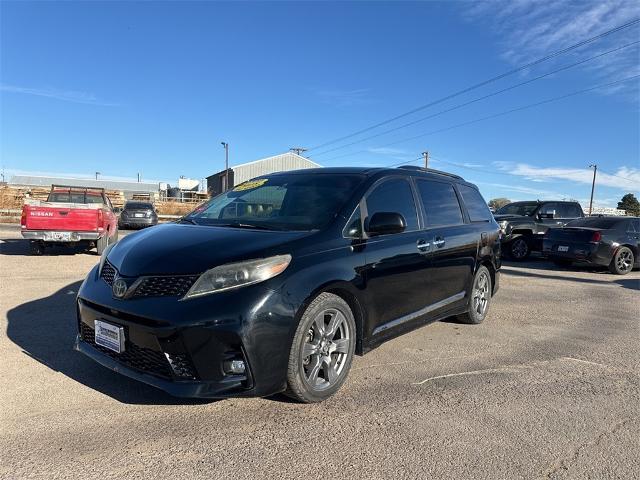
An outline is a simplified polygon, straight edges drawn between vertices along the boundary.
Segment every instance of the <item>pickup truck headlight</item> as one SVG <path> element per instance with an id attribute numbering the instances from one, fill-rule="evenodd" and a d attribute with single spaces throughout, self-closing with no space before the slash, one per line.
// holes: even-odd
<path id="1" fill-rule="evenodd" d="M 115 243 L 107 246 L 103 252 L 100 259 L 99 264 L 98 276 L 102 275 L 101 274 L 101 271 L 103 267 L 108 255 L 110 251 L 115 245 Z"/>
<path id="2" fill-rule="evenodd" d="M 265 281 L 278 275 L 284 271 L 288 266 L 291 260 L 291 255 L 286 254 L 268 258 L 228 264 L 212 268 L 201 275 L 183 298 L 185 300 L 191 298 L 229 290 Z"/>
<path id="3" fill-rule="evenodd" d="M 508 226 L 508 221 L 500 221 L 499 223 L 500 229 L 503 233 L 506 232 L 507 224 Z"/>

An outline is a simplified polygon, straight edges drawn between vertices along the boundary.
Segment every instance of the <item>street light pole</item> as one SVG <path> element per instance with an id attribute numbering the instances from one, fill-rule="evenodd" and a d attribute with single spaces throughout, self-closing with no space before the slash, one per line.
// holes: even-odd
<path id="1" fill-rule="evenodd" d="M 593 200 L 596 177 L 597 169 L 597 164 L 592 164 L 588 166 L 594 169 L 593 173 L 593 177 L 591 193 L 589 208 L 589 216 L 591 216 L 592 212 Z"/>
<path id="2" fill-rule="evenodd" d="M 228 187 L 228 150 L 229 144 L 226 142 L 221 142 L 221 145 L 224 147 L 225 151 L 225 170 L 224 179 L 223 192 L 227 191 Z"/>
<path id="3" fill-rule="evenodd" d="M 96 170 L 95 175 L 96 182 L 98 179 L 98 175 L 102 174 L 100 173 L 102 172 L 97 172 Z"/>

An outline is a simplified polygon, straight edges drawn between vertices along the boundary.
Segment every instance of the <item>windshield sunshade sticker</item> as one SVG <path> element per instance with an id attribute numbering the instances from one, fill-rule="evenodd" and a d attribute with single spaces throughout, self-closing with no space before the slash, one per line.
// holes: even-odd
<path id="1" fill-rule="evenodd" d="M 234 191 L 241 191 L 250 190 L 261 186 L 267 183 L 268 179 L 257 179 L 259 180 L 254 180 L 245 182 L 237 186 L 232 190 Z"/>

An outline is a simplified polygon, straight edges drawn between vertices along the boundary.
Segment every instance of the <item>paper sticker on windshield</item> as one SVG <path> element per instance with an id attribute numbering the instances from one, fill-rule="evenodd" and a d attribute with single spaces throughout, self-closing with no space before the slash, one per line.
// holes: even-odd
<path id="1" fill-rule="evenodd" d="M 241 191 L 253 189 L 261 186 L 265 184 L 268 180 L 269 179 L 257 179 L 259 180 L 248 181 L 241 184 L 237 186 L 232 190 L 234 191 Z"/>

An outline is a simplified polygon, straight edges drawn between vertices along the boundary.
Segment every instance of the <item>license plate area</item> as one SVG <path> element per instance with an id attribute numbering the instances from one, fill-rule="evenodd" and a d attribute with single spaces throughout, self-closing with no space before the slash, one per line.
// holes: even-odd
<path id="1" fill-rule="evenodd" d="M 568 246 L 558 246 L 558 252 L 568 252 L 569 248 Z"/>
<path id="2" fill-rule="evenodd" d="M 122 353 L 125 349 L 125 338 L 124 327 L 119 326 L 100 320 L 94 320 L 95 332 L 95 337 L 94 339 L 96 344 L 109 349 L 117 353 Z"/>
<path id="3" fill-rule="evenodd" d="M 134 217 L 139 218 L 145 217 L 144 216 L 144 214 L 140 213 L 136 213 L 135 212 Z"/>
<path id="4" fill-rule="evenodd" d="M 45 235 L 45 239 L 48 241 L 55 241 L 64 242 L 71 241 L 72 237 L 70 232 L 47 232 Z"/>

